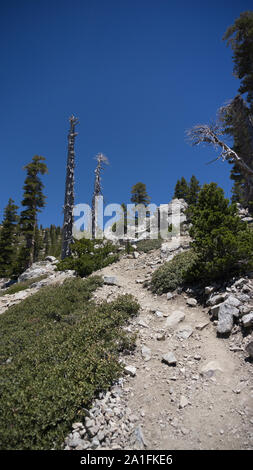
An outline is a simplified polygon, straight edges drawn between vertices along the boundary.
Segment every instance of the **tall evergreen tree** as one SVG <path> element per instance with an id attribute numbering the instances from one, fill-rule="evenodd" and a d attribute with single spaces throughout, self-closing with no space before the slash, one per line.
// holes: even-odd
<path id="1" fill-rule="evenodd" d="M 13 200 L 10 198 L 4 212 L 4 218 L 0 234 L 0 277 L 8 277 L 12 275 L 13 269 L 13 264 L 15 260 L 16 253 L 17 247 L 16 245 L 17 227 L 18 218 L 17 213 L 18 206 L 15 205 Z"/>
<path id="2" fill-rule="evenodd" d="M 186 201 L 189 205 L 193 205 L 197 203 L 199 191 L 200 191 L 200 186 L 199 182 L 195 176 L 196 175 L 192 175 L 190 182 L 189 187 L 188 195 Z"/>
<path id="3" fill-rule="evenodd" d="M 44 186 L 39 176 L 47 173 L 48 171 L 46 164 L 44 162 L 46 158 L 36 155 L 33 158 L 31 163 L 27 164 L 24 168 L 27 172 L 27 176 L 24 185 L 24 194 L 22 204 L 25 208 L 21 213 L 20 220 L 20 225 L 21 231 L 25 238 L 26 245 L 21 251 L 19 258 L 20 270 L 26 269 L 34 262 L 34 252 L 35 234 L 38 214 L 45 205 L 45 198 L 43 191 Z"/>
<path id="4" fill-rule="evenodd" d="M 41 260 L 43 253 L 43 239 L 42 232 L 38 227 L 38 225 L 37 224 L 35 228 L 34 245 L 34 262 Z"/>
<path id="5" fill-rule="evenodd" d="M 226 31 L 223 38 L 231 47 L 233 52 L 234 70 L 235 76 L 241 80 L 241 84 L 239 88 L 239 92 L 247 95 L 248 108 L 240 96 L 236 97 L 229 105 L 223 108 L 223 119 L 228 127 L 224 131 L 235 139 L 233 149 L 240 157 L 242 155 L 249 167 L 253 168 L 252 160 L 253 158 L 253 11 L 247 11 L 242 13 Z M 248 207 L 253 214 L 253 194 L 252 185 L 249 180 L 248 174 L 239 166 L 234 163 L 231 172 L 231 178 L 234 182 L 232 193 L 232 201 L 239 202 L 245 207 Z"/>
<path id="6" fill-rule="evenodd" d="M 229 27 L 225 33 L 223 38 L 231 47 L 233 51 L 234 70 L 234 74 L 241 80 L 241 84 L 239 90 L 241 94 L 247 93 L 247 100 L 250 106 L 250 109 L 253 114 L 253 11 L 245 11 L 240 14 L 240 17 L 235 20 L 234 24 Z"/>
<path id="7" fill-rule="evenodd" d="M 192 211 L 190 235 L 193 239 L 191 245 L 197 256 L 194 264 L 188 272 L 187 275 L 188 280 L 194 281 L 207 282 L 214 279 L 220 279 L 232 277 L 233 275 L 245 272 L 253 268 L 253 233 L 248 227 L 246 222 L 242 222 L 238 215 L 236 205 L 229 205 L 229 200 L 225 198 L 223 190 L 214 183 L 210 183 L 203 186 L 200 192 L 197 204 L 192 207 Z"/>
<path id="8" fill-rule="evenodd" d="M 186 180 L 183 176 L 181 179 L 182 180 L 178 180 L 175 187 L 173 199 L 183 199 L 186 201 L 187 201 L 189 193 L 189 188 Z"/>
<path id="9" fill-rule="evenodd" d="M 151 199 L 150 198 L 147 193 L 145 184 L 141 182 L 137 182 L 132 188 L 131 193 L 132 194 L 131 198 L 131 202 L 137 205 L 140 204 L 144 204 L 144 205 L 146 208 L 149 204 Z"/>

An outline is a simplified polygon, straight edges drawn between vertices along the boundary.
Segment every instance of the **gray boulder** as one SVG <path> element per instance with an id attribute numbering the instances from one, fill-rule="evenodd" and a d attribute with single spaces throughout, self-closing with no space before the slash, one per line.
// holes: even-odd
<path id="1" fill-rule="evenodd" d="M 250 312 L 250 313 L 243 316 L 241 320 L 243 327 L 247 328 L 253 326 L 253 312 Z"/>
<path id="2" fill-rule="evenodd" d="M 253 358 L 253 341 L 252 341 L 249 343 L 248 344 L 245 349 L 250 357 Z"/>
<path id="3" fill-rule="evenodd" d="M 230 305 L 225 302 L 219 306 L 217 332 L 220 334 L 226 334 L 230 333 L 233 327 L 234 321 L 234 316 L 238 317 L 239 313 L 239 310 L 235 307 L 234 307 Z"/>
<path id="4" fill-rule="evenodd" d="M 104 284 L 111 285 L 118 285 L 117 280 L 117 278 L 113 276 L 106 276 L 106 274 L 103 278 L 104 282 Z"/>
<path id="5" fill-rule="evenodd" d="M 42 262 L 37 262 L 32 264 L 30 268 L 29 268 L 20 275 L 18 279 L 18 282 L 22 282 L 45 275 L 49 275 L 55 272 L 55 267 L 53 264 L 46 261 L 40 261 Z"/>

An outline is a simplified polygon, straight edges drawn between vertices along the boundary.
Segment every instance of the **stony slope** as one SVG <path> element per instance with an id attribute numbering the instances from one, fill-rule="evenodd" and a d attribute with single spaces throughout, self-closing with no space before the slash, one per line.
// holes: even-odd
<path id="1" fill-rule="evenodd" d="M 123 358 L 126 365 L 134 366 L 136 370 L 135 376 L 128 376 L 124 379 L 121 392 L 117 400 L 117 409 L 121 409 L 121 418 L 112 412 L 111 418 L 116 425 L 116 430 L 104 441 L 94 443 L 92 448 L 126 448 L 145 447 L 149 449 L 251 449 L 253 445 L 253 395 L 252 364 L 246 360 L 244 351 L 232 352 L 229 348 L 229 339 L 217 338 L 215 326 L 209 321 L 208 310 L 200 306 L 192 307 L 187 304 L 187 296 L 182 294 L 169 301 L 166 296 L 157 296 L 142 287 L 142 280 L 149 277 L 159 260 L 159 252 L 140 255 L 137 259 L 123 258 L 118 263 L 101 270 L 100 275 L 116 276 L 119 286 L 105 285 L 94 294 L 97 300 L 107 298 L 109 302 L 120 293 L 131 293 L 137 298 L 141 306 L 140 316 L 132 322 L 131 330 L 138 332 L 137 347 L 133 355 Z M 172 327 L 168 327 L 168 319 L 178 311 L 182 312 L 184 319 Z M 172 351 L 176 358 L 176 365 L 169 365 L 162 360 L 163 356 Z M 145 443 L 141 445 L 142 437 Z M 99 407 L 99 400 L 95 406 Z"/>

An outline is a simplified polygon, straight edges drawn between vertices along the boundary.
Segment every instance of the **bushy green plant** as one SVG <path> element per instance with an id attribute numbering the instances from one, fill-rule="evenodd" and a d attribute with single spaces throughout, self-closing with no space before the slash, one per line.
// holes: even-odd
<path id="1" fill-rule="evenodd" d="M 101 391 L 107 389 L 122 372 L 122 367 L 118 360 L 119 352 L 133 347 L 134 338 L 121 328 L 131 316 L 137 314 L 139 306 L 130 295 L 121 296 L 111 303 L 104 302 L 97 306 L 91 299 L 92 294 L 97 287 L 102 285 L 102 279 L 96 276 L 84 280 L 79 278 L 66 280 L 63 285 L 46 287 L 17 305 L 12 307 L 0 317 L 0 384 L 1 388 L 0 403 L 0 449 L 59 449 L 70 429 L 73 422 L 83 420 L 85 415 L 84 409 L 90 406 L 93 399 Z"/>
<path id="2" fill-rule="evenodd" d="M 115 245 L 108 241 L 104 243 L 101 242 L 101 240 L 93 240 L 82 238 L 81 240 L 77 240 L 72 244 L 71 249 L 72 255 L 68 257 L 62 261 L 57 265 L 57 270 L 74 270 L 78 275 L 82 277 L 90 275 L 93 272 L 103 268 L 111 264 L 119 259 Z"/>
<path id="3" fill-rule="evenodd" d="M 193 264 L 189 269 L 187 273 L 186 279 L 192 282 L 196 281 L 205 283 L 214 279 L 225 279 L 245 272 L 253 268 L 253 237 L 252 232 L 248 227 L 246 222 L 244 222 L 239 218 L 235 204 L 230 205 L 228 199 L 225 199 L 223 190 L 214 183 L 204 185 L 199 194 L 198 202 L 192 211 L 190 235 L 193 237 L 192 248 L 197 256 Z"/>
<path id="4" fill-rule="evenodd" d="M 196 256 L 192 250 L 188 250 L 178 254 L 170 261 L 166 262 L 155 271 L 152 276 L 151 283 L 151 291 L 160 294 L 175 290 L 176 288 L 181 286 L 184 284 L 185 274 L 192 265 L 194 261 Z"/>
<path id="5" fill-rule="evenodd" d="M 155 250 L 160 248 L 162 243 L 162 239 L 160 238 L 156 238 L 158 239 L 148 239 L 142 240 L 137 243 L 137 247 L 138 251 L 142 251 L 142 252 L 146 253 L 152 250 Z"/>

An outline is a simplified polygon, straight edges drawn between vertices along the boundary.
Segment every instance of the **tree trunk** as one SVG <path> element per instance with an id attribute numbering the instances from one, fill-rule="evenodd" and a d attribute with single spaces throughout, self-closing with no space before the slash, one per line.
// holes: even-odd
<path id="1" fill-rule="evenodd" d="M 101 178 L 101 172 L 104 168 L 103 169 L 102 163 L 108 164 L 108 158 L 101 153 L 95 157 L 97 161 L 97 166 L 95 170 L 95 180 L 93 196 L 92 201 L 92 238 L 95 239 L 96 237 L 97 228 L 96 211 L 96 197 L 101 195 L 102 193 Z"/>
<path id="2" fill-rule="evenodd" d="M 68 136 L 68 155 L 67 160 L 66 179 L 65 190 L 64 213 L 63 235 L 62 244 L 62 249 L 61 258 L 63 259 L 71 254 L 71 244 L 73 241 L 73 219 L 74 197 L 74 179 L 75 157 L 74 146 L 76 134 L 75 127 L 78 122 L 77 118 L 72 115 L 69 119 L 70 123 L 70 128 Z"/>

